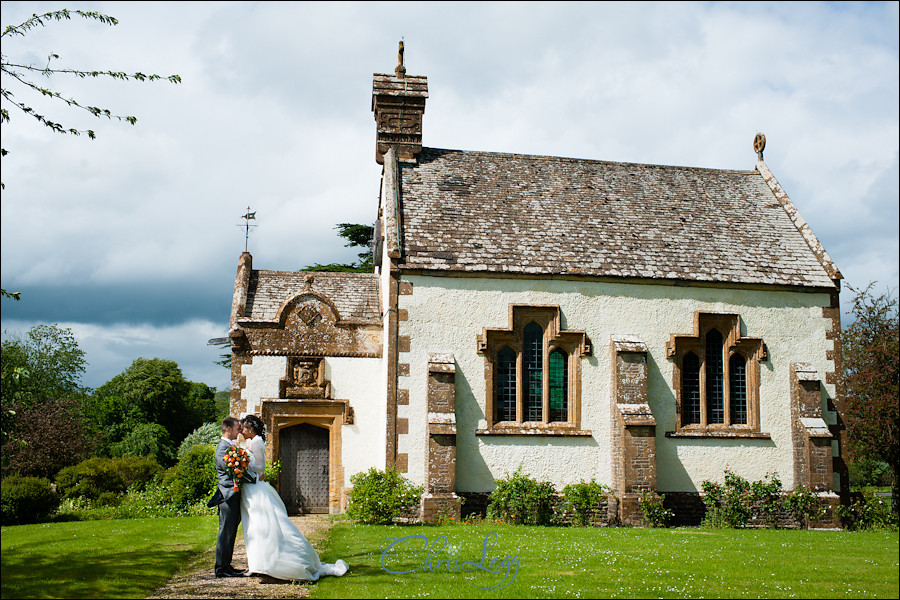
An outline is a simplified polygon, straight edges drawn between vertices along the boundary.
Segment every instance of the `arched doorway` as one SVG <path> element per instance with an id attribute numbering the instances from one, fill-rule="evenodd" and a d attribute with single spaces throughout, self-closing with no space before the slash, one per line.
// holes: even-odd
<path id="1" fill-rule="evenodd" d="M 329 513 L 329 430 L 324 428 L 305 423 L 284 428 L 279 431 L 279 452 L 282 468 L 279 480 L 279 491 L 289 513 Z"/>

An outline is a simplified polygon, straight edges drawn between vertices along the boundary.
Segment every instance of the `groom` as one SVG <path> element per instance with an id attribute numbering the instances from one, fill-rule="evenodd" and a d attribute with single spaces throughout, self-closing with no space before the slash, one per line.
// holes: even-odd
<path id="1" fill-rule="evenodd" d="M 209 507 L 218 506 L 219 516 L 219 529 L 217 538 L 215 572 L 215 577 L 243 577 L 246 571 L 233 568 L 231 564 L 238 525 L 241 520 L 241 499 L 239 491 L 234 491 L 234 482 L 228 473 L 224 460 L 226 452 L 234 445 L 240 430 L 240 421 L 232 417 L 227 417 L 221 422 L 222 436 L 217 446 L 215 454 L 215 464 L 218 477 L 218 488 L 215 494 L 208 503 Z M 256 483 L 254 478 L 249 483 Z"/>

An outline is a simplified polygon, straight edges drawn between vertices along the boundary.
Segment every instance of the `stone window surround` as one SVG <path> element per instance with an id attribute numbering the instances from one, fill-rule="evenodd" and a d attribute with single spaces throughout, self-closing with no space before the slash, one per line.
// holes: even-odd
<path id="1" fill-rule="evenodd" d="M 766 345 L 758 338 L 742 337 L 740 331 L 740 315 L 731 313 L 718 313 L 695 311 L 694 316 L 694 333 L 690 335 L 672 335 L 666 345 L 666 356 L 674 362 L 673 375 L 673 389 L 676 401 L 676 430 L 665 432 L 667 437 L 761 438 L 770 439 L 771 435 L 760 431 L 759 391 L 760 375 L 760 363 L 769 359 Z M 707 423 L 705 354 L 706 336 L 711 329 L 717 330 L 722 336 L 724 344 L 723 369 L 724 423 L 717 424 Z M 683 403 L 682 366 L 684 358 L 689 353 L 694 353 L 700 360 L 700 423 L 683 423 Z M 731 424 L 729 360 L 736 353 L 746 359 L 746 390 L 747 424 Z"/>
<path id="2" fill-rule="evenodd" d="M 485 415 L 487 427 L 476 431 L 476 435 L 558 435 L 589 436 L 592 432 L 580 430 L 581 367 L 579 358 L 591 355 L 591 344 L 584 331 L 561 330 L 561 309 L 556 305 L 526 305 L 510 304 L 509 309 L 509 327 L 505 329 L 484 329 L 477 339 L 479 352 L 485 356 L 485 370 L 486 396 Z M 535 321 L 543 330 L 543 419 L 539 421 L 524 421 L 525 384 L 523 376 L 522 359 L 524 340 L 524 326 Z M 496 421 L 495 397 L 498 353 L 506 345 L 517 353 L 517 421 Z M 568 420 L 564 422 L 549 422 L 549 356 L 556 348 L 566 352 L 568 359 Z"/>

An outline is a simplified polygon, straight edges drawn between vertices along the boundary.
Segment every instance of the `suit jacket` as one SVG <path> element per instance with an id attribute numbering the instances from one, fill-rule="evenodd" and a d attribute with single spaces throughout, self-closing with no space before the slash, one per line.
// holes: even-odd
<path id="1" fill-rule="evenodd" d="M 214 507 L 228 500 L 233 496 L 241 492 L 234 492 L 234 482 L 227 470 L 224 460 L 225 453 L 233 446 L 228 440 L 222 437 L 217 445 L 215 455 L 215 463 L 218 481 L 218 488 L 216 492 L 208 502 L 208 507 Z M 243 482 L 252 483 L 256 483 L 256 478 L 254 474 L 248 471 L 242 480 Z"/>

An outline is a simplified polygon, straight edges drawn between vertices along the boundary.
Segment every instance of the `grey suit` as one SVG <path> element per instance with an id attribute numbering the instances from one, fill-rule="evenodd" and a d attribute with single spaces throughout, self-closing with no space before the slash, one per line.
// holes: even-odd
<path id="1" fill-rule="evenodd" d="M 240 499 L 240 491 L 234 492 L 234 482 L 228 473 L 224 460 L 224 456 L 231 446 L 228 440 L 223 438 L 218 443 L 215 454 L 215 463 L 218 479 L 218 490 L 216 494 L 210 501 L 211 506 L 218 505 L 219 517 L 219 528 L 216 547 L 216 553 L 215 574 L 221 574 L 233 570 L 231 563 L 238 526 L 241 520 Z M 251 483 L 255 483 L 255 478 L 251 475 Z"/>

